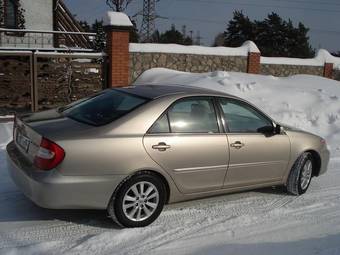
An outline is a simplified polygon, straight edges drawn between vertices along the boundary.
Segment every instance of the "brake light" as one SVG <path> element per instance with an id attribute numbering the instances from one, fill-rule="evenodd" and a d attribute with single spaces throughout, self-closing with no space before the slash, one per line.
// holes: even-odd
<path id="1" fill-rule="evenodd" d="M 50 170 L 54 168 L 60 164 L 63 160 L 65 156 L 65 151 L 60 146 L 53 142 L 43 137 L 38 151 L 35 157 L 34 161 L 34 165 L 38 168 L 42 170 Z"/>

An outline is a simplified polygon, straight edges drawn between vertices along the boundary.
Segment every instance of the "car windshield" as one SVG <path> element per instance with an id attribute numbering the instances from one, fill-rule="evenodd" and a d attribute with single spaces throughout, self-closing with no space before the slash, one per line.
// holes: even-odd
<path id="1" fill-rule="evenodd" d="M 82 100 L 77 103 L 71 104 L 63 108 L 63 115 L 77 121 L 91 125 L 98 126 L 105 125 L 114 121 L 135 109 L 145 103 L 149 101 L 149 99 L 137 96 L 124 92 L 112 89 L 113 90 L 108 90 L 93 97 L 87 98 L 86 100 Z"/>

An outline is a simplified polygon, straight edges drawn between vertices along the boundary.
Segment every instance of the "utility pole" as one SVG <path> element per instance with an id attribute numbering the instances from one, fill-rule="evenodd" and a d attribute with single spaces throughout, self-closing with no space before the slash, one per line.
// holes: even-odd
<path id="1" fill-rule="evenodd" d="M 195 39 L 195 44 L 197 45 L 201 45 L 201 39 L 202 39 L 204 38 L 200 36 L 200 31 L 197 31 L 197 33 Z"/>
<path id="2" fill-rule="evenodd" d="M 156 13 L 155 6 L 156 8 L 156 1 L 159 1 L 157 0 L 143 0 L 143 11 L 142 15 L 143 17 L 141 29 L 141 38 L 143 42 L 150 42 L 153 34 L 155 30 L 155 19 L 157 18 Z"/>
<path id="3" fill-rule="evenodd" d="M 183 25 L 182 28 L 182 34 L 185 39 L 187 37 L 186 32 L 186 25 Z"/>

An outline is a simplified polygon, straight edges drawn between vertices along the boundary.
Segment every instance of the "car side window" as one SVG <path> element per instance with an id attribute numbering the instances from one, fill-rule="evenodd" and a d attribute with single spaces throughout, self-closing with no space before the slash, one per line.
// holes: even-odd
<path id="1" fill-rule="evenodd" d="M 176 102 L 168 111 L 168 116 L 170 124 L 170 128 L 172 133 L 218 133 L 219 131 L 216 115 L 213 103 L 211 99 L 207 98 L 189 98 L 185 99 L 182 99 Z"/>
<path id="2" fill-rule="evenodd" d="M 260 113 L 250 106 L 242 102 L 232 99 L 220 98 L 219 103 L 222 109 L 226 123 L 229 129 L 229 132 L 234 133 L 255 133 L 260 132 L 260 129 L 264 127 L 272 126 L 272 122 L 266 117 Z"/>
<path id="3" fill-rule="evenodd" d="M 163 133 L 170 133 L 170 129 L 168 119 L 167 114 L 163 114 L 153 125 L 150 129 L 148 133 L 152 134 Z"/>

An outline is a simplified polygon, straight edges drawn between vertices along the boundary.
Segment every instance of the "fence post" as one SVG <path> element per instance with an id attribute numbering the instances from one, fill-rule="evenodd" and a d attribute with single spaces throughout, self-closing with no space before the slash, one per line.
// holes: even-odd
<path id="1" fill-rule="evenodd" d="M 260 61 L 261 57 L 261 53 L 257 52 L 249 52 L 248 55 L 248 60 L 247 73 L 255 74 L 259 74 L 260 73 L 261 65 Z"/>
<path id="2" fill-rule="evenodd" d="M 333 77 L 333 63 L 325 63 L 324 66 L 324 71 L 323 76 L 327 78 L 332 79 Z"/>
<path id="3" fill-rule="evenodd" d="M 108 87 L 119 87 L 128 85 L 129 75 L 129 37 L 131 29 L 133 26 L 129 18 L 126 14 L 122 13 L 114 12 L 108 12 L 106 17 L 104 19 L 104 27 L 106 34 L 106 48 L 107 58 L 109 66 L 108 75 Z"/>

